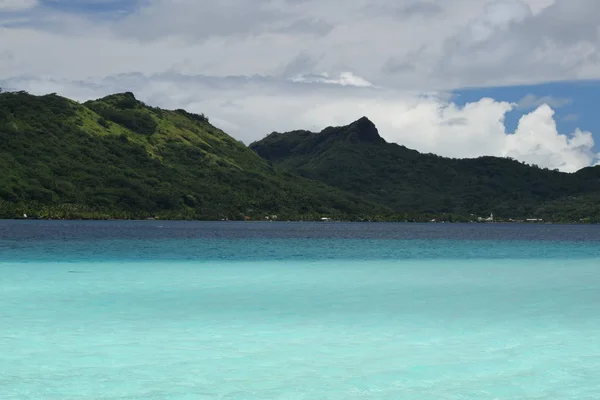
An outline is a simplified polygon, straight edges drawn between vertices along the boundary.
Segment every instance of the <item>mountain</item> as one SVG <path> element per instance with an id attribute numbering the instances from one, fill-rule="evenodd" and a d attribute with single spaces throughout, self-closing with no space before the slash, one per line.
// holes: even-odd
<path id="1" fill-rule="evenodd" d="M 469 217 L 473 214 L 487 216 L 491 213 L 507 218 L 539 218 L 574 221 L 587 218 L 600 220 L 600 167 L 586 168 L 571 174 L 530 166 L 508 158 L 482 157 L 471 159 L 450 159 L 431 154 L 423 154 L 400 145 L 386 142 L 379 134 L 374 124 L 368 118 L 363 117 L 347 126 L 329 127 L 317 133 L 307 131 L 275 132 L 250 145 L 251 149 L 274 165 L 307 178 L 320 181 L 358 195 L 367 200 L 390 207 L 394 212 L 410 216 L 416 214 L 445 214 Z"/>
<path id="2" fill-rule="evenodd" d="M 205 116 L 180 110 L 165 110 L 145 105 L 128 92 L 112 95 L 82 104 L 57 95 L 34 96 L 24 92 L 4 92 L 0 97 L 0 217 L 8 218 L 25 214 L 43 217 L 66 218 L 144 218 L 148 217 L 198 219 L 243 219 L 247 216 L 262 219 L 267 215 L 298 219 L 331 216 L 367 215 L 387 212 L 386 208 L 331 187 L 273 167 L 240 142 L 213 126 Z"/>
<path id="3" fill-rule="evenodd" d="M 600 167 L 586 168 L 571 174 L 529 166 L 507 158 L 483 157 L 472 159 L 452 159 L 421 153 L 384 140 L 370 120 L 364 117 L 347 126 L 329 127 L 318 133 L 299 131 L 271 134 L 247 147 L 211 124 L 206 116 L 181 110 L 166 110 L 146 105 L 128 91 L 81 104 L 57 95 L 34 96 L 24 92 L 7 92 L 0 95 L 0 217 L 9 218 L 24 215 L 54 218 L 145 218 L 150 217 L 188 219 L 263 219 L 268 215 L 278 215 L 280 219 L 317 219 L 323 216 L 348 219 L 409 220 L 445 219 L 466 220 L 492 213 L 504 219 L 540 218 L 557 221 L 600 221 Z"/>

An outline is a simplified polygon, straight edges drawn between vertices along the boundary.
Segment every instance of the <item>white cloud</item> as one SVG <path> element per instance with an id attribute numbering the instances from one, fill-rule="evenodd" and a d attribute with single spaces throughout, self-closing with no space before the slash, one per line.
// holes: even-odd
<path id="1" fill-rule="evenodd" d="M 509 155 L 545 166 L 570 170 L 595 163 L 590 134 L 585 132 L 557 133 L 554 117 L 543 104 L 555 108 L 565 104 L 565 98 L 529 96 L 514 104 L 485 99 L 460 107 L 442 94 L 459 87 L 509 85 L 573 79 L 600 79 L 600 2 L 593 0 L 357 0 L 340 7 L 338 0 L 227 0 L 221 3 L 192 0 L 146 0 L 126 18 L 95 19 L 90 15 L 64 14 L 42 6 L 26 12 L 36 1 L 0 0 L 0 11 L 19 11 L 0 15 L 0 77 L 6 78 L 2 85 L 39 93 L 56 92 L 84 100 L 117 91 L 132 90 L 150 104 L 207 113 L 212 121 L 247 143 L 273 130 L 309 129 L 318 130 L 329 124 L 346 124 L 363 115 L 373 119 L 387 139 L 421 150 L 449 156 Z M 511 110 L 530 110 L 515 132 L 506 132 L 504 117 Z M 440 93 L 434 96 L 423 96 L 423 92 Z"/>
<path id="2" fill-rule="evenodd" d="M 465 83 L 470 86 L 522 84 L 585 78 L 596 79 L 600 77 L 599 59 L 600 51 L 600 42 L 598 34 L 600 22 L 595 16 L 600 9 L 600 4 L 594 0 L 580 0 L 558 1 L 534 12 L 525 0 L 497 0 L 486 2 L 484 9 L 460 29 L 459 33 L 448 38 L 445 43 L 436 64 L 435 72 L 446 76 L 452 83 L 460 85 Z"/>
<path id="3" fill-rule="evenodd" d="M 537 14 L 542 11 L 546 8 L 554 4 L 556 0 L 526 0 L 525 2 L 529 7 L 534 15 Z"/>
<path id="4" fill-rule="evenodd" d="M 573 132 L 558 132 L 552 108 L 545 104 L 522 116 L 515 132 L 507 132 L 504 119 L 508 112 L 516 109 L 517 103 L 500 102 L 488 97 L 459 107 L 447 94 L 411 92 L 400 93 L 380 88 L 334 85 L 326 83 L 297 83 L 269 78 L 250 79 L 243 77 L 214 78 L 165 74 L 148 77 L 132 74 L 97 80 L 93 85 L 78 82 L 25 79 L 1 84 L 7 87 L 18 87 L 36 93 L 58 92 L 80 100 L 99 97 L 111 93 L 129 90 L 148 103 L 168 108 L 182 108 L 206 114 L 212 122 L 246 143 L 260 139 L 270 132 L 303 129 L 318 131 L 330 125 L 346 125 L 364 115 L 370 118 L 378 127 L 381 135 L 390 142 L 395 142 L 417 150 L 452 157 L 476 157 L 482 155 L 509 156 L 522 161 L 554 169 L 571 172 L 598 162 L 591 133 L 577 130 Z"/>
<path id="5" fill-rule="evenodd" d="M 20 11 L 32 8 L 38 4 L 38 0 L 0 0 L 0 12 L 5 11 Z"/>
<path id="6" fill-rule="evenodd" d="M 507 136 L 504 151 L 505 155 L 530 163 L 559 169 L 568 172 L 572 172 L 592 164 L 598 159 L 598 154 L 593 153 L 594 141 L 590 132 L 583 132 L 578 129 L 569 136 L 558 133 L 554 117 L 554 111 L 547 105 L 542 105 L 532 112 L 522 117 L 514 134 Z"/>
<path id="7" fill-rule="evenodd" d="M 301 75 L 291 78 L 291 82 L 302 83 L 319 83 L 332 84 L 344 86 L 369 87 L 374 85 L 372 83 L 358 76 L 351 72 L 341 72 L 337 78 L 331 78 L 328 73 L 324 73 L 317 75 Z"/>
<path id="8" fill-rule="evenodd" d="M 532 16 L 533 14 L 528 4 L 521 0 L 502 0 L 500 1 L 488 2 L 485 7 L 483 14 L 469 23 L 463 33 L 463 40 L 468 43 L 476 44 L 487 40 L 498 31 L 510 29 L 511 25 L 521 23 Z"/>
<path id="9" fill-rule="evenodd" d="M 599 8 L 597 0 L 574 0 L 553 2 L 549 0 L 402 0 L 357 0 L 342 7 L 334 0 L 274 0 L 270 1 L 230 0 L 222 2 L 147 0 L 126 18 L 97 19 L 87 16 L 50 12 L 47 8 L 28 16 L 27 23 L 9 24 L 1 32 L 0 48 L 12 54 L 11 63 L 0 63 L 0 76 L 12 76 L 22 73 L 70 77 L 100 76 L 126 72 L 157 73 L 170 71 L 188 74 L 201 74 L 217 76 L 238 75 L 275 75 L 301 55 L 310 62 L 295 65 L 294 75 L 315 75 L 324 71 L 333 77 L 349 71 L 376 85 L 403 90 L 445 90 L 458 87 L 522 83 L 585 78 L 600 78 L 600 42 L 598 38 L 599 21 L 595 16 Z M 0 15 L 0 28 L 5 23 Z"/>

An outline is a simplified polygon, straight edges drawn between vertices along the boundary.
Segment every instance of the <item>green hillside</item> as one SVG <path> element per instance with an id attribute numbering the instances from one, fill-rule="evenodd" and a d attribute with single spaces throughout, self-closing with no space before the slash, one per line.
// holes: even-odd
<path id="1" fill-rule="evenodd" d="M 296 131 L 285 133 L 273 133 L 249 147 L 276 166 L 311 179 L 317 180 L 361 196 L 365 199 L 382 204 L 409 218 L 423 214 L 471 219 L 471 214 L 485 216 L 493 213 L 506 219 L 542 218 L 557 221 L 600 221 L 600 167 L 587 168 L 572 174 L 563 173 L 524 164 L 508 158 L 486 157 L 471 159 L 451 159 L 429 154 L 423 154 L 400 145 L 388 143 L 381 138 L 374 124 L 364 117 L 347 126 L 326 128 L 321 132 Z"/>
<path id="2" fill-rule="evenodd" d="M 324 214 L 330 216 L 366 215 L 386 212 L 385 208 L 362 200 L 321 183 L 313 182 L 288 172 L 276 169 L 242 144 L 210 124 L 206 117 L 181 110 L 170 111 L 146 106 L 130 93 L 117 94 L 81 104 L 56 95 L 34 96 L 24 92 L 6 92 L 0 95 L 0 217 L 9 218 L 24 215 L 58 218 L 130 218 L 241 219 L 247 217 L 264 219 L 265 215 L 277 215 L 281 218 L 316 218 Z"/>

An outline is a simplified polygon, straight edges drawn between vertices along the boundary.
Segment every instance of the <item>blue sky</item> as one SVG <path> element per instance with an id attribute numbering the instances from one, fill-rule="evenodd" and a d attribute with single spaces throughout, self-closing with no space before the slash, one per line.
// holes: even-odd
<path id="1" fill-rule="evenodd" d="M 64 12 L 89 16 L 93 18 L 101 17 L 105 14 L 130 14 L 140 7 L 144 2 L 141 0 L 130 0 L 126 1 L 120 0 L 41 0 L 40 3 L 41 6 L 55 11 Z"/>
<path id="2" fill-rule="evenodd" d="M 475 88 L 452 91 L 456 95 L 455 102 L 462 105 L 468 102 L 476 101 L 483 97 L 490 97 L 497 100 L 518 103 L 524 99 L 529 100 L 511 112 L 507 113 L 506 121 L 507 129 L 511 132 L 515 130 L 519 119 L 524 113 L 531 112 L 540 103 L 549 102 L 556 113 L 556 122 L 560 131 L 573 131 L 577 128 L 592 132 L 597 143 L 600 143 L 600 120 L 598 111 L 600 103 L 600 80 L 557 82 L 532 85 L 526 85 L 499 87 Z"/>
<path id="3" fill-rule="evenodd" d="M 599 4 L 597 0 L 356 0 L 341 6 L 339 0 L 228 0 L 224 1 L 190 0 L 0 0 L 0 86 L 40 94 L 55 92 L 82 101 L 116 92 L 133 91 L 139 99 L 156 106 L 185 109 L 206 114 L 213 123 L 246 144 L 273 131 L 308 129 L 318 131 L 327 126 L 347 124 L 363 116 L 370 117 L 386 140 L 449 157 L 505 156 L 569 172 L 600 162 L 600 122 L 596 110 L 600 77 Z"/>

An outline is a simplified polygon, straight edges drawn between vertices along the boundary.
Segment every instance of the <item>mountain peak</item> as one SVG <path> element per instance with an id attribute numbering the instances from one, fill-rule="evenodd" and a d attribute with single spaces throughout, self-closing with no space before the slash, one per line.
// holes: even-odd
<path id="1" fill-rule="evenodd" d="M 375 126 L 373 122 L 367 117 L 366 116 L 362 116 L 362 117 L 352 123 L 353 124 L 369 124 L 373 126 Z"/>
<path id="2" fill-rule="evenodd" d="M 116 93 L 110 94 L 102 98 L 98 99 L 99 100 L 103 101 L 119 99 L 124 99 L 137 100 L 133 92 L 122 92 L 120 93 Z"/>
<path id="3" fill-rule="evenodd" d="M 123 92 L 109 95 L 95 101 L 105 103 L 113 106 L 120 109 L 128 109 L 137 108 L 145 106 L 144 103 L 136 99 L 135 95 L 131 92 Z"/>
<path id="4" fill-rule="evenodd" d="M 348 128 L 354 133 L 356 138 L 360 141 L 373 143 L 386 142 L 379 134 L 375 124 L 371 121 L 365 116 L 364 116 L 349 125 Z"/>

